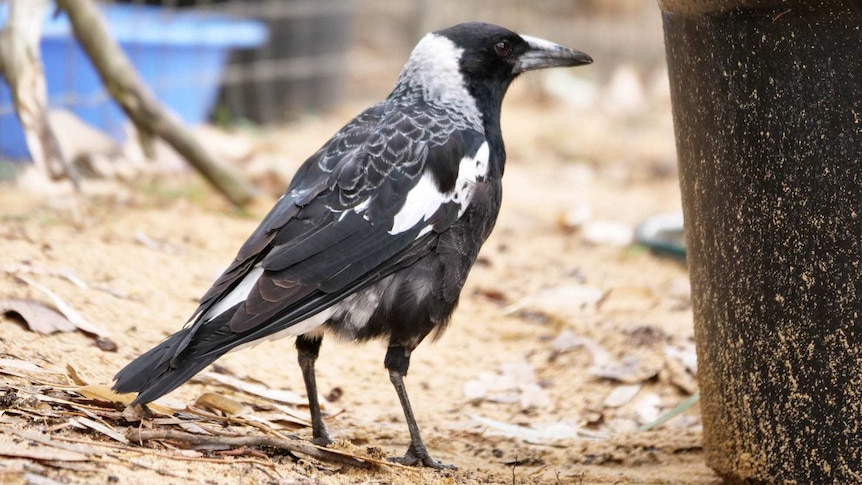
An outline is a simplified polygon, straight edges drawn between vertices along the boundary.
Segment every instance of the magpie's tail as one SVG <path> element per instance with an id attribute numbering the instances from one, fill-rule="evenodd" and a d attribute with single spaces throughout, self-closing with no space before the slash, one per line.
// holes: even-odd
<path id="1" fill-rule="evenodd" d="M 175 389 L 223 355 L 228 349 L 223 351 L 197 352 L 190 348 L 178 348 L 188 341 L 189 333 L 195 331 L 191 325 L 176 333 L 128 364 L 115 375 L 113 389 L 120 393 L 139 392 L 132 404 L 146 404 Z"/>

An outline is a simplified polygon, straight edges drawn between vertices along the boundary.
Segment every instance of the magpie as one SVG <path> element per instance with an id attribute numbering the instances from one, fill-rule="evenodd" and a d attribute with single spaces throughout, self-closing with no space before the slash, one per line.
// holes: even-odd
<path id="1" fill-rule="evenodd" d="M 235 259 L 204 295 L 186 326 L 118 371 L 113 388 L 120 393 L 138 392 L 133 404 L 146 404 L 173 390 L 226 353 L 265 339 L 293 336 L 310 408 L 313 442 L 324 446 L 331 442 L 319 407 L 315 366 L 325 331 L 354 342 L 384 338 L 388 347 L 383 361 L 401 404 L 411 439 L 405 456 L 391 459 L 402 464 L 445 467 L 429 455 L 414 417 L 404 383 L 413 350 L 430 334 L 434 339 L 443 332 L 457 304 L 462 287 L 482 245 L 491 232 L 500 208 L 506 154 L 500 126 L 501 103 L 511 82 L 522 73 L 539 69 L 592 63 L 588 55 L 548 41 L 516 33 L 494 24 L 472 22 L 429 33 L 417 43 L 387 99 L 356 116 L 301 165 L 282 197 L 239 250 Z"/>

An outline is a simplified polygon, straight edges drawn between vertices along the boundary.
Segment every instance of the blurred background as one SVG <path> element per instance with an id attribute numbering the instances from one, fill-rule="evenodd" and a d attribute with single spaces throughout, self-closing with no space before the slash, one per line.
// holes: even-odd
<path id="1" fill-rule="evenodd" d="M 348 105 L 356 111 L 385 97 L 413 46 L 426 32 L 471 20 L 484 20 L 587 51 L 597 61 L 587 69 L 549 71 L 526 77 L 526 93 L 535 100 L 563 104 L 587 114 L 597 111 L 621 119 L 616 132 L 625 137 L 627 123 L 658 112 L 663 116 L 663 136 L 670 136 L 668 93 L 659 10 L 650 0 L 540 0 L 529 2 L 510 0 L 441 1 L 321 0 L 134 0 L 101 3 L 110 29 L 148 85 L 165 104 L 190 124 L 209 122 L 223 128 L 265 128 L 328 113 Z M 112 101 L 75 42 L 63 14 L 46 19 L 42 48 L 53 120 L 63 131 L 70 118 L 79 120 L 121 142 L 130 138 L 124 115 Z M 7 87 L 0 81 L 0 159 L 25 159 L 28 155 Z M 577 152 L 589 156 L 593 137 L 586 136 Z M 61 137 L 60 144 L 75 145 L 79 136 Z M 7 6 L 0 0 L 0 25 L 6 16 Z M 602 157 L 619 158 L 619 152 L 602 150 Z M 78 156 L 82 148 L 71 146 L 63 151 Z M 110 142 L 101 138 L 96 145 L 110 147 Z M 648 158 L 655 149 L 646 147 Z"/>

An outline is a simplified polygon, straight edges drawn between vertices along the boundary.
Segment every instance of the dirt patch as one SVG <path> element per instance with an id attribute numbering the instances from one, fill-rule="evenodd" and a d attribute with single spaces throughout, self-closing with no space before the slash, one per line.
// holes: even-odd
<path id="1" fill-rule="evenodd" d="M 689 397 L 684 370 L 667 349 L 691 346 L 692 328 L 686 267 L 632 245 L 616 245 L 570 224 L 573 212 L 588 207 L 587 222 L 604 221 L 629 229 L 649 215 L 680 209 L 668 116 L 663 112 L 645 120 L 655 131 L 638 130 L 634 139 L 621 132 L 603 141 L 608 147 L 636 139 L 628 153 L 602 151 L 597 127 L 614 125 L 575 111 L 516 101 L 507 107 L 504 129 L 510 149 L 501 219 L 471 275 L 450 328 L 438 342 L 426 342 L 414 353 L 407 384 L 426 443 L 436 459 L 457 465 L 458 471 L 405 470 L 387 467 L 363 470 L 258 449 L 237 457 L 179 449 L 170 443 L 149 443 L 134 453 L 91 429 L 61 426 L 73 415 L 41 419 L 22 411 L 35 405 L 9 389 L 35 389 L 31 379 L 4 375 L 5 400 L 0 398 L 0 448 L 37 446 L 18 431 L 45 432 L 57 439 L 85 440 L 100 453 L 85 461 L 10 459 L 0 465 L 2 481 L 23 483 L 28 472 L 66 483 L 268 483 L 677 483 L 719 483 L 703 460 L 698 406 L 648 433 L 637 429 Z M 263 212 L 245 217 L 231 212 L 190 176 L 171 176 L 174 180 L 159 180 L 155 193 L 127 186 L 123 196 L 99 196 L 80 203 L 76 210 L 50 208 L 41 197 L 9 186 L 1 189 L 0 265 L 66 270 L 86 282 L 86 290 L 61 277 L 31 274 L 91 322 L 109 330 L 118 351 L 102 351 L 91 337 L 79 332 L 38 335 L 14 318 L 0 317 L 0 358 L 19 359 L 60 371 L 71 365 L 90 382 L 106 384 L 120 367 L 183 325 L 202 294 L 254 228 Z M 318 367 L 318 382 L 329 414 L 327 422 L 339 449 L 362 456 L 380 457 L 403 454 L 409 439 L 400 408 L 382 365 L 383 345 L 356 345 L 325 339 Z M 272 388 L 305 394 L 291 341 L 281 340 L 229 355 L 218 362 L 222 373 Z M 277 140 L 285 159 L 294 164 L 328 137 L 349 115 L 345 112 L 266 136 Z M 240 402 L 251 402 L 252 396 L 195 378 L 170 396 L 187 404 L 206 391 L 220 392 Z M 46 300 L 42 293 L 8 273 L 0 273 L 0 298 Z M 284 430 L 309 439 L 309 428 Z M 248 432 L 248 426 L 225 424 L 230 431 Z"/>

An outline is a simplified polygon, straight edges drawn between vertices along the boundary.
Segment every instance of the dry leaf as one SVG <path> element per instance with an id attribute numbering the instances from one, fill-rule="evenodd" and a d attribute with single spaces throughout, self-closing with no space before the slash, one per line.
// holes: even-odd
<path id="1" fill-rule="evenodd" d="M 212 372 L 205 372 L 197 376 L 200 378 L 213 380 L 229 387 L 260 397 L 274 401 L 280 402 L 297 406 L 307 406 L 307 400 L 298 394 L 290 391 L 274 389 L 260 385 L 251 383 L 229 376 Z"/>
<path id="2" fill-rule="evenodd" d="M 76 327 L 84 332 L 102 337 L 110 337 L 108 332 L 92 324 L 85 319 L 69 305 L 51 290 L 44 286 L 34 281 L 17 274 L 17 278 L 45 294 L 49 297 L 56 308 L 62 314 Z"/>
<path id="3" fill-rule="evenodd" d="M 587 204 L 579 204 L 557 214 L 556 221 L 558 228 L 564 231 L 571 231 L 582 227 L 591 220 L 593 215 L 591 206 Z"/>
<path id="4" fill-rule="evenodd" d="M 75 389 L 78 393 L 87 398 L 106 402 L 117 403 L 127 406 L 130 406 L 135 396 L 132 394 L 119 394 L 115 392 L 107 385 L 88 385 Z M 178 408 L 171 409 L 171 408 L 159 403 L 164 400 L 161 399 L 147 404 L 148 408 L 155 413 L 167 416 L 172 416 L 175 411 L 184 409 L 185 405 Z"/>
<path id="5" fill-rule="evenodd" d="M 259 418 L 273 425 L 273 427 L 295 429 L 301 427 L 311 427 L 310 419 L 299 417 L 294 414 L 290 414 L 273 411 L 274 412 L 267 412 L 255 411 L 253 416 L 255 419 Z M 253 419 L 250 415 L 247 419 Z"/>
<path id="6" fill-rule="evenodd" d="M 522 410 L 538 408 L 546 408 L 550 407 L 552 403 L 549 395 L 543 388 L 536 383 L 529 383 L 519 386 L 520 393 L 519 404 Z"/>
<path id="7" fill-rule="evenodd" d="M 646 286 L 624 285 L 614 287 L 608 291 L 604 299 L 599 303 L 598 307 L 603 314 L 613 313 L 620 314 L 634 314 L 650 310 L 658 304 L 659 300 L 650 288 Z"/>
<path id="8" fill-rule="evenodd" d="M 627 384 L 634 384 L 644 382 L 655 377 L 663 367 L 664 363 L 653 359 L 643 358 L 633 355 L 624 355 L 621 360 L 617 362 L 613 361 L 607 362 L 601 365 L 594 365 L 587 371 L 592 375 L 618 381 Z"/>
<path id="9" fill-rule="evenodd" d="M 33 431 L 25 429 L 17 429 L 9 427 L 4 429 L 4 431 L 18 436 L 28 441 L 39 443 L 49 446 L 83 454 L 88 455 L 98 454 L 100 452 L 96 448 L 80 443 L 66 443 L 57 441 L 52 435 Z"/>
<path id="10" fill-rule="evenodd" d="M 618 386 L 606 396 L 603 402 L 603 406 L 607 408 L 618 408 L 630 402 L 638 393 L 642 387 L 640 384 L 627 384 Z"/>
<path id="11" fill-rule="evenodd" d="M 42 334 L 49 334 L 57 332 L 67 332 L 76 330 L 76 326 L 58 312 L 42 303 L 34 300 L 11 299 L 0 301 L 0 312 L 7 315 L 11 314 L 16 315 L 25 322 L 30 330 Z"/>
<path id="12" fill-rule="evenodd" d="M 196 407 L 200 407 L 211 410 L 223 412 L 225 415 L 233 417 L 242 415 L 247 413 L 251 410 L 242 404 L 230 398 L 211 392 L 206 392 L 198 397 L 194 404 Z"/>
<path id="13" fill-rule="evenodd" d="M 80 376 L 76 370 L 71 364 L 67 364 L 66 368 L 67 374 L 72 380 L 76 384 L 80 386 L 85 386 L 89 384 L 82 378 Z"/>
<path id="14" fill-rule="evenodd" d="M 136 242 L 146 247 L 160 252 L 164 252 L 174 254 L 182 254 L 183 250 L 179 247 L 175 246 L 164 240 L 152 238 L 138 229 L 134 234 Z"/>
<path id="15" fill-rule="evenodd" d="M 666 351 L 665 368 L 666 374 L 662 374 L 667 377 L 669 381 L 690 395 L 696 393 L 698 389 L 698 385 L 694 375 L 684 362 L 685 356 L 675 356 L 673 352 L 668 352 L 672 347 L 666 347 Z M 693 363 L 696 370 L 696 356 Z"/>
<path id="16" fill-rule="evenodd" d="M 24 482 L 28 485 L 64 485 L 63 483 L 43 476 L 32 473 L 27 473 L 24 477 Z"/>
<path id="17" fill-rule="evenodd" d="M 544 445 L 564 445 L 560 441 L 576 439 L 584 435 L 576 424 L 561 421 L 557 422 L 538 425 L 529 428 L 527 427 L 506 423 L 475 415 L 469 415 L 471 419 L 491 429 L 495 430 L 499 434 L 520 439 L 528 443 Z M 595 437 L 592 433 L 589 437 Z"/>
<path id="18" fill-rule="evenodd" d="M 152 417 L 152 413 L 149 408 L 137 403 L 136 405 L 130 405 L 125 408 L 121 414 L 123 418 L 128 422 L 134 423 L 153 418 Z"/>
<path id="19" fill-rule="evenodd" d="M 89 285 L 79 277 L 69 270 L 61 269 L 57 270 L 45 268 L 38 268 L 23 264 L 4 265 L 0 270 L 1 270 L 13 275 L 17 275 L 17 273 L 27 273 L 60 277 L 65 279 L 77 287 L 83 290 L 89 289 Z"/>
<path id="20" fill-rule="evenodd" d="M 127 445 L 129 441 L 122 435 L 104 424 L 98 422 L 84 417 L 77 417 L 69 421 L 75 421 L 79 424 L 98 432 L 112 439 Z"/>
<path id="21" fill-rule="evenodd" d="M 274 408 L 287 416 L 287 418 L 282 421 L 291 421 L 299 424 L 310 425 L 310 416 L 307 410 L 300 411 L 282 404 L 277 403 L 273 403 Z M 331 416 L 335 416 L 341 414 L 344 410 L 343 408 L 332 406 L 334 405 L 328 405 L 324 411 L 324 415 Z M 305 407 L 307 408 L 307 403 Z"/>
<path id="22" fill-rule="evenodd" d="M 0 461 L 0 476 L 11 477 L 24 474 L 27 468 L 32 466 L 32 462 L 24 459 L 12 459 L 8 458 Z"/>
<path id="23" fill-rule="evenodd" d="M 661 399 L 656 393 L 647 393 L 633 403 L 636 412 L 638 423 L 642 425 L 648 423 L 650 423 L 658 419 L 661 414 L 660 408 L 661 406 Z"/>
<path id="24" fill-rule="evenodd" d="M 588 337 L 582 337 L 576 336 L 571 330 L 565 330 L 556 337 L 552 343 L 552 354 L 551 359 L 556 358 L 557 355 L 569 352 L 579 348 L 584 347 L 590 352 L 594 366 L 601 366 L 610 362 L 611 358 L 609 352 L 596 342 Z"/>
<path id="25" fill-rule="evenodd" d="M 17 359 L 0 359 L 0 374 L 18 377 L 35 384 L 64 387 L 68 386 L 68 377 L 65 373 L 52 370 L 46 369 L 33 362 L 25 361 Z"/>
<path id="26" fill-rule="evenodd" d="M 0 359 L 0 369 L 14 369 L 23 371 L 43 373 L 58 373 L 55 371 L 50 371 L 43 368 L 37 364 L 27 361 L 16 359 Z"/>
<path id="27" fill-rule="evenodd" d="M 677 360 L 682 363 L 686 370 L 693 375 L 697 374 L 698 367 L 697 360 L 696 348 L 694 343 L 689 341 L 673 346 L 665 346 L 665 353 L 667 357 Z"/>
<path id="28" fill-rule="evenodd" d="M 182 421 L 176 424 L 189 433 L 197 434 L 206 435 L 211 435 L 213 434 L 198 424 L 193 422 Z"/>
<path id="29" fill-rule="evenodd" d="M 17 444 L 9 442 L 0 442 L 0 456 L 24 458 L 39 461 L 86 461 L 90 458 L 84 454 L 72 451 L 47 446 L 27 447 Z"/>
<path id="30" fill-rule="evenodd" d="M 634 234 L 633 229 L 627 225 L 619 222 L 594 220 L 585 223 L 581 228 L 581 236 L 586 242 L 598 245 L 620 246 L 619 247 L 630 245 L 633 240 Z"/>
<path id="31" fill-rule="evenodd" d="M 566 285 L 547 289 L 524 298 L 504 309 L 504 314 L 511 314 L 526 309 L 537 311 L 550 316 L 568 318 L 577 313 L 588 310 L 594 310 L 597 303 L 601 301 L 605 294 L 601 289 L 586 285 Z"/>
<path id="32" fill-rule="evenodd" d="M 539 386 L 532 366 L 526 363 L 508 363 L 501 366 L 496 373 L 482 372 L 477 378 L 466 382 L 463 389 L 466 398 L 472 401 L 481 400 L 500 403 L 519 403 L 522 409 L 550 407 L 551 401 L 546 390 Z"/>

